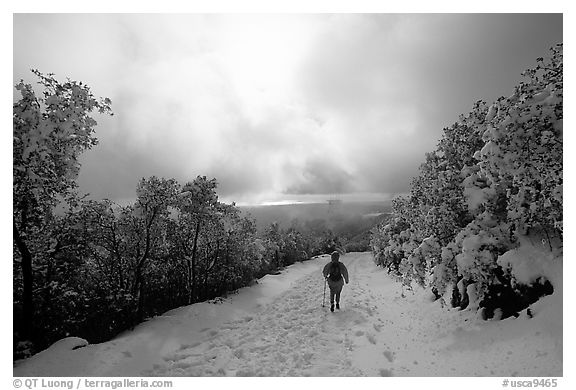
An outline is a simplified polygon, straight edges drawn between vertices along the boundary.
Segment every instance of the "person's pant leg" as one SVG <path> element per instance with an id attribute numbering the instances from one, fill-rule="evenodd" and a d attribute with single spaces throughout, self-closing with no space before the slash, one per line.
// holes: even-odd
<path id="1" fill-rule="evenodd" d="M 336 303 L 339 303 L 340 301 L 340 297 L 344 282 L 345 281 L 341 280 L 335 286 L 335 293 Z"/>
<path id="2" fill-rule="evenodd" d="M 344 285 L 344 281 L 342 279 L 338 281 L 333 281 L 329 280 L 328 283 L 330 290 L 330 301 L 332 305 L 334 303 L 334 299 L 336 298 L 336 302 L 339 302 L 340 298 L 340 294 L 343 286 Z"/>
<path id="3" fill-rule="evenodd" d="M 337 286 L 336 282 L 332 281 L 333 280 L 328 280 L 328 284 L 330 292 L 330 303 L 333 304 L 334 304 L 334 299 L 336 294 Z"/>

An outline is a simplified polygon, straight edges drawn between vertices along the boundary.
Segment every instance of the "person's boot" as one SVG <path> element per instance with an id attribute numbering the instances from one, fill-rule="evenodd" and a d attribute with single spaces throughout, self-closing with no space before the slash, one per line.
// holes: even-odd
<path id="1" fill-rule="evenodd" d="M 330 308 L 331 312 L 334 312 L 334 304 L 332 303 Z"/>
<path id="2" fill-rule="evenodd" d="M 339 302 L 337 303 L 336 304 L 336 309 L 340 310 Z"/>

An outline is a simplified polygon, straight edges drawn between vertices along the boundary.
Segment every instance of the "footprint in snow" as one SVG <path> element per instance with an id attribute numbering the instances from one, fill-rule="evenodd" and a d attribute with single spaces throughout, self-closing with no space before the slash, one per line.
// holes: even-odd
<path id="1" fill-rule="evenodd" d="M 394 353 L 388 350 L 383 352 L 384 356 L 386 357 L 388 361 L 392 363 L 394 360 Z"/>
<path id="2" fill-rule="evenodd" d="M 182 344 L 178 349 L 178 351 L 181 351 L 187 349 L 194 348 L 200 345 L 202 343 L 198 342 L 194 342 L 196 343 L 188 344 Z"/>
<path id="3" fill-rule="evenodd" d="M 384 377 L 388 377 L 393 376 L 392 371 L 387 369 L 380 369 L 379 372 L 380 376 Z"/>
<path id="4" fill-rule="evenodd" d="M 370 343 L 374 344 L 375 345 L 377 343 L 375 338 L 373 334 L 367 333 L 366 336 Z"/>
<path id="5" fill-rule="evenodd" d="M 187 359 L 191 355 L 183 354 L 182 354 L 177 353 L 173 354 L 166 356 L 163 357 L 163 360 L 167 362 L 176 362 Z"/>

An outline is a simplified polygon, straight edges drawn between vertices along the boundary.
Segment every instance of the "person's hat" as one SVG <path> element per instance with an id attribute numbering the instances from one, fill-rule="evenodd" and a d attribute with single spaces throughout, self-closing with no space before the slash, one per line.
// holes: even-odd
<path id="1" fill-rule="evenodd" d="M 338 258 L 340 257 L 340 253 L 337 251 L 335 251 L 331 253 L 331 257 L 334 258 L 334 257 Z"/>

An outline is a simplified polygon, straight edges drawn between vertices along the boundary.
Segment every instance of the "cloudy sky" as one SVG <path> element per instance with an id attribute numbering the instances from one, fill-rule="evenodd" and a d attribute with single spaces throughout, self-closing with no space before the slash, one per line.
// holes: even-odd
<path id="1" fill-rule="evenodd" d="M 562 14 L 302 14 L 253 15 L 197 14 L 15 14 L 13 21 L 13 80 L 34 83 L 30 68 L 88 83 L 95 95 L 111 98 L 114 117 L 97 117 L 99 146 L 83 154 L 79 188 L 97 198 L 109 198 L 123 203 L 134 198 L 138 179 L 154 175 L 175 178 L 183 182 L 201 175 L 218 178 L 220 199 L 249 205 L 284 200 L 326 199 L 326 195 L 344 197 L 349 193 L 365 198 L 408 191 L 411 177 L 416 175 L 425 153 L 434 149 L 444 127 L 451 125 L 479 99 L 489 102 L 512 93 L 524 69 L 534 66 L 536 57 L 545 56 L 552 45 L 562 41 Z"/>

